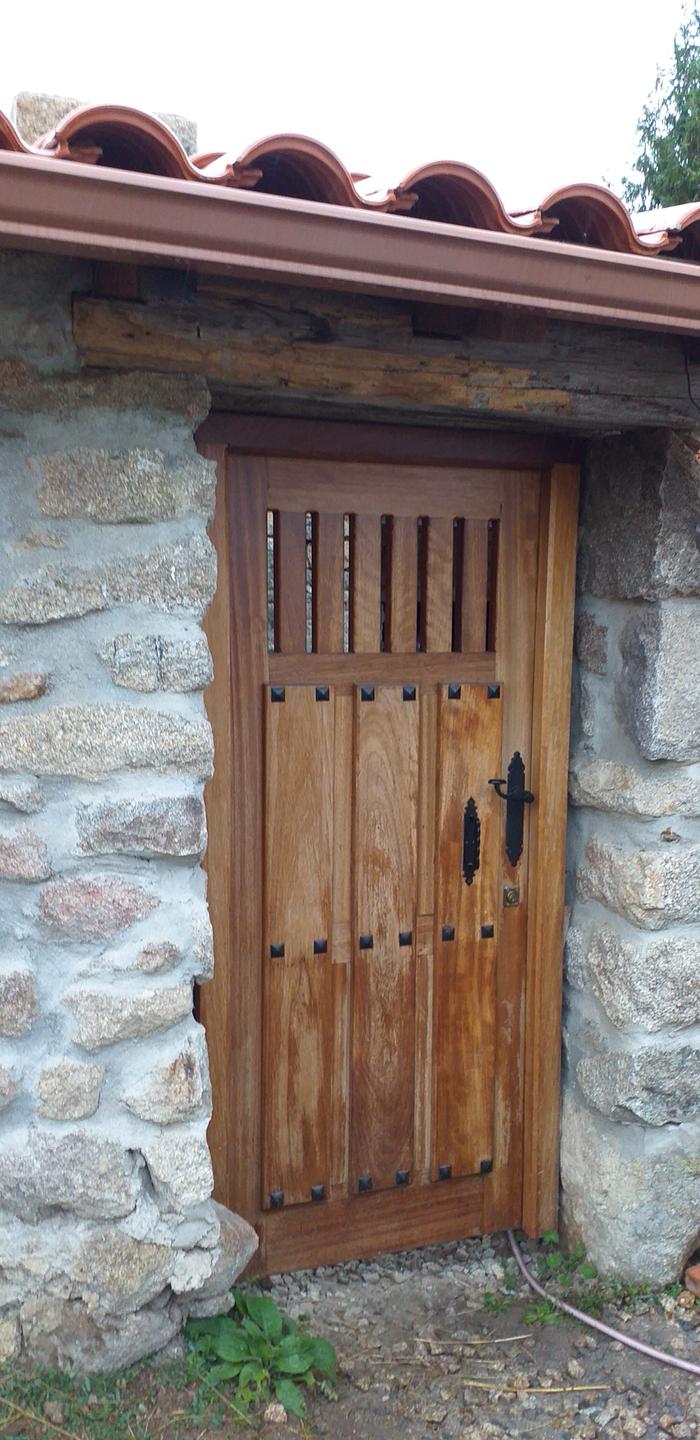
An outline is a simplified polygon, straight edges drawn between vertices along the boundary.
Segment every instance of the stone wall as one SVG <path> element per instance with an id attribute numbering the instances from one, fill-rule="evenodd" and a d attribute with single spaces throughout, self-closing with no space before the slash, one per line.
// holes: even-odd
<path id="1" fill-rule="evenodd" d="M 700 554 L 697 527 L 700 514 L 700 469 L 690 440 L 654 433 L 593 443 L 585 467 L 580 560 L 571 785 L 570 853 L 573 912 L 566 954 L 567 988 L 562 1158 L 563 1214 L 569 1239 L 582 1240 L 598 1266 L 633 1279 L 673 1280 L 700 1239 L 700 728 Z"/>
<path id="2" fill-rule="evenodd" d="M 212 740 L 201 697 L 212 667 L 201 623 L 215 586 L 215 555 L 205 532 L 213 500 L 213 466 L 197 456 L 191 435 L 209 406 L 205 385 L 173 375 L 113 375 L 83 371 L 72 347 L 70 295 L 92 283 L 88 265 L 0 253 L 0 1359 L 23 1347 L 41 1363 L 107 1369 L 164 1346 L 176 1335 L 185 1314 L 215 1311 L 257 1242 L 250 1228 L 211 1202 L 211 1164 L 206 1140 L 210 1095 L 204 1034 L 192 1014 L 192 980 L 211 974 L 212 942 L 200 859 L 207 839 L 202 788 L 212 769 Z"/>

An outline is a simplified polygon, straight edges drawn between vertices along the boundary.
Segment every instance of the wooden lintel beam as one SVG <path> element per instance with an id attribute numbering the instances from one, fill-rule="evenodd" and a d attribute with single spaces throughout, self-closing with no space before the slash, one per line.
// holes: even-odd
<path id="1" fill-rule="evenodd" d="M 547 322 L 536 330 L 474 324 L 451 336 L 445 319 L 442 334 L 426 334 L 425 315 L 415 320 L 411 304 L 296 293 L 275 287 L 239 287 L 238 291 L 177 302 L 153 300 L 146 303 L 95 296 L 74 298 L 73 321 L 75 343 L 86 364 L 102 367 L 199 373 L 206 377 L 219 403 L 228 407 L 332 414 L 354 418 L 417 418 L 422 421 L 556 427 L 578 432 L 641 427 L 691 428 L 698 415 L 689 398 L 682 343 L 678 338 Z M 695 388 L 700 389 L 700 367 L 696 367 Z"/>

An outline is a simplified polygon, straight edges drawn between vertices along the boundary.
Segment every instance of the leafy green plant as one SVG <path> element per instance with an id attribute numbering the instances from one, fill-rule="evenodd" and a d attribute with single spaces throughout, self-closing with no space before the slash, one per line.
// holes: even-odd
<path id="1" fill-rule="evenodd" d="M 188 1334 L 194 1357 L 193 1369 L 212 1387 L 233 1383 L 235 1406 L 243 1415 L 274 1397 L 289 1412 L 300 1418 L 306 1415 L 305 1388 L 311 1391 L 317 1387 L 324 1394 L 332 1397 L 336 1368 L 335 1352 L 330 1342 L 312 1335 L 285 1316 L 269 1297 L 235 1291 L 235 1310 L 228 1315 L 189 1323 Z"/>
<path id="2" fill-rule="evenodd" d="M 489 1313 L 496 1314 L 505 1311 L 509 1306 L 511 1302 L 507 1297 L 499 1295 L 490 1291 L 485 1291 L 484 1298 L 483 1309 Z"/>
<path id="3" fill-rule="evenodd" d="M 562 1312 L 548 1302 L 541 1302 L 533 1301 L 528 1304 L 523 1315 L 525 1323 L 533 1325 L 554 1325 L 560 1323 L 563 1318 Z"/>

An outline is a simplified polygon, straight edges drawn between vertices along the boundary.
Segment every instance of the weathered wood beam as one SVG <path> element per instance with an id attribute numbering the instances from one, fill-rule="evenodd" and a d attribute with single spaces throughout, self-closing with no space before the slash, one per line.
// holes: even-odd
<path id="1" fill-rule="evenodd" d="M 455 312 L 398 301 L 317 294 L 274 286 L 232 285 L 214 281 L 196 295 L 138 300 L 78 296 L 74 299 L 73 326 L 77 349 L 90 366 L 199 373 L 207 377 L 217 404 L 225 408 L 434 423 L 562 427 L 574 432 L 645 427 L 692 428 L 699 417 L 688 391 L 700 394 L 700 365 L 688 367 L 681 338 L 485 312 Z"/>

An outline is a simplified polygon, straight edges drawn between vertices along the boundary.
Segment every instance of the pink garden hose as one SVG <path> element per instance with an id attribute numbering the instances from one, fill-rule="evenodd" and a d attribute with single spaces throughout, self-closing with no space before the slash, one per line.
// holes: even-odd
<path id="1" fill-rule="evenodd" d="M 528 1269 L 511 1229 L 507 1231 L 511 1249 L 521 1274 L 533 1291 L 546 1301 L 560 1309 L 578 1321 L 610 1338 L 651 1358 L 700 1377 L 700 1364 L 685 1360 L 655 1348 L 625 1334 L 588 1315 L 562 1300 L 550 1294 L 541 1286 Z"/>

